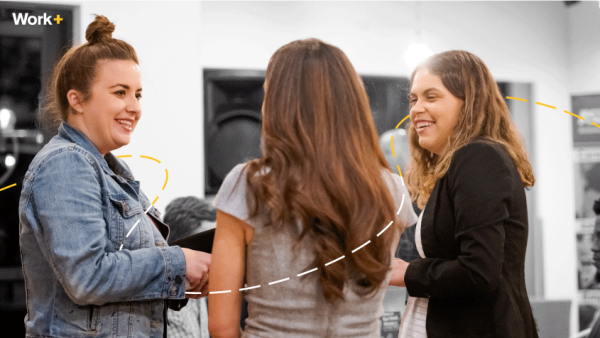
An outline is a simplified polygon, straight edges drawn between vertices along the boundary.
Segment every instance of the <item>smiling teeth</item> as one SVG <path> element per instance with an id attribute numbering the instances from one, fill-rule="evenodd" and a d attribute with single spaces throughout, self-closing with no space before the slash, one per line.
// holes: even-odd
<path id="1" fill-rule="evenodd" d="M 122 120 L 118 120 L 118 124 L 119 123 L 123 125 L 128 129 L 131 130 L 132 128 L 132 123 L 129 121 Z"/>
<path id="2" fill-rule="evenodd" d="M 417 128 L 422 128 L 427 127 L 433 125 L 433 123 L 429 122 L 422 122 L 417 124 Z"/>

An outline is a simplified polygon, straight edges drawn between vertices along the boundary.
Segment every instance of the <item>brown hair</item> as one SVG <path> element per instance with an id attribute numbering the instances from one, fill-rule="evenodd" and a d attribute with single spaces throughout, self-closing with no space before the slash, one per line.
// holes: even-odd
<path id="1" fill-rule="evenodd" d="M 131 60 L 139 64 L 137 55 L 133 47 L 124 41 L 112 38 L 115 25 L 104 16 L 96 15 L 95 20 L 89 24 L 86 30 L 86 37 L 87 43 L 77 47 L 73 47 L 63 56 L 55 67 L 48 86 L 46 104 L 40 116 L 41 121 L 50 127 L 55 127 L 67 119 L 72 110 L 67 99 L 67 92 L 72 89 L 80 91 L 83 95 L 83 101 L 88 100 L 91 95 L 90 88 L 97 73 L 97 61 L 102 60 Z"/>
<path id="2" fill-rule="evenodd" d="M 526 187 L 532 187 L 535 181 L 532 169 L 520 136 L 513 122 L 505 101 L 501 94 L 497 85 L 488 69 L 480 58 L 466 51 L 448 51 L 431 56 L 419 65 L 413 72 L 411 78 L 411 86 L 415 75 L 419 70 L 424 69 L 441 78 L 443 84 L 452 95 L 464 101 L 463 107 L 454 130 L 451 134 L 444 152 L 439 155 L 433 154 L 419 145 L 419 137 L 413 124 L 409 123 L 406 127 L 410 143 L 410 154 L 411 158 L 406 177 L 407 186 L 413 200 L 417 200 L 419 208 L 424 207 L 437 180 L 447 172 L 452 156 L 455 151 L 477 138 L 484 139 L 501 144 L 513 159 L 523 182 Z"/>
<path id="3" fill-rule="evenodd" d="M 309 234 L 314 245 L 315 259 L 312 267 L 319 267 L 321 288 L 327 301 L 344 300 L 343 288 L 349 277 L 354 282 L 355 291 L 364 296 L 378 290 L 390 267 L 390 251 L 395 232 L 403 227 L 397 222 L 380 236 L 374 236 L 394 219 L 394 202 L 382 176 L 382 170 L 389 169 L 382 153 L 364 85 L 345 54 L 338 48 L 315 39 L 293 41 L 282 47 L 271 57 L 266 74 L 262 132 L 262 157 L 249 162 L 246 167 L 250 203 L 253 217 L 265 210 L 269 216 L 268 225 L 296 224 L 299 220 L 303 227 L 298 240 Z M 343 255 L 347 257 L 325 268 L 325 264 Z M 369 240 L 370 244 L 354 253 L 350 252 Z"/>

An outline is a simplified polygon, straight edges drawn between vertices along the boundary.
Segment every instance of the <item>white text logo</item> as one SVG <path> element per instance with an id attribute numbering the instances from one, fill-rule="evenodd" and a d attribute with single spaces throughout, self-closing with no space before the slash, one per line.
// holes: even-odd
<path id="1" fill-rule="evenodd" d="M 15 25 L 53 25 L 52 20 L 54 20 L 58 25 L 63 19 L 58 14 L 55 18 L 45 13 L 39 16 L 33 16 L 28 13 L 13 13 L 13 18 Z"/>

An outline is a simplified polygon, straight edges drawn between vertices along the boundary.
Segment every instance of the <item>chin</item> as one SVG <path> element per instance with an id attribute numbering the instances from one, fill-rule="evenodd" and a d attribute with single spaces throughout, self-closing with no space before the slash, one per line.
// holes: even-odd
<path id="1" fill-rule="evenodd" d="M 419 142 L 419 144 L 424 150 L 429 151 L 431 152 L 431 148 L 427 142 Z"/>
<path id="2" fill-rule="evenodd" d="M 115 144 L 120 148 L 121 147 L 128 145 L 130 142 L 130 138 L 126 138 L 128 139 L 122 139 L 116 140 Z"/>

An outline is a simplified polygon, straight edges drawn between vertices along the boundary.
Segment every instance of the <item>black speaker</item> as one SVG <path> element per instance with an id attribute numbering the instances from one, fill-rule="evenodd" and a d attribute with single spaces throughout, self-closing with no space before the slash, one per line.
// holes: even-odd
<path id="1" fill-rule="evenodd" d="M 378 134 L 380 135 L 386 131 L 395 128 L 404 117 L 409 114 L 409 102 L 407 96 L 410 89 L 410 80 L 406 77 L 361 76 L 369 99 L 370 106 L 374 119 Z"/>
<path id="2" fill-rule="evenodd" d="M 228 172 L 236 165 L 261 156 L 260 147 L 260 138 L 262 123 L 262 115 L 261 110 L 264 93 L 263 86 L 265 75 L 265 71 L 206 69 L 204 73 L 205 151 L 205 194 L 215 194 L 218 190 Z"/>
<path id="3" fill-rule="evenodd" d="M 236 165 L 261 156 L 260 148 L 261 118 L 261 110 L 264 93 L 262 86 L 264 82 L 265 71 L 221 69 L 204 69 L 204 76 L 205 148 L 205 194 L 215 194 L 218 190 L 228 172 Z M 403 77 L 362 76 L 369 99 L 377 130 L 379 134 L 396 127 L 402 118 L 408 114 L 408 104 L 409 78 Z"/>

